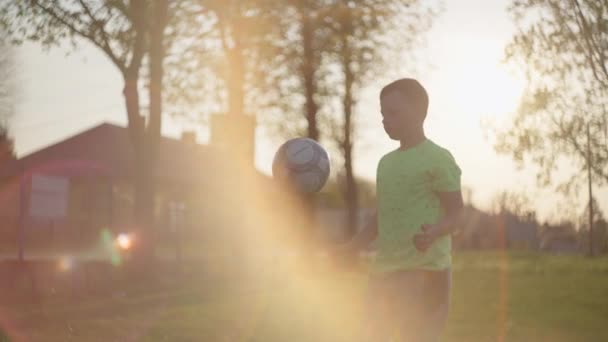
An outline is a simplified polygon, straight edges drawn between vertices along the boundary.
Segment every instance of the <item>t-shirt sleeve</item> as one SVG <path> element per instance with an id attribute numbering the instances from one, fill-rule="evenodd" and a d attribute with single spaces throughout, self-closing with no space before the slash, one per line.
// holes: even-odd
<path id="1" fill-rule="evenodd" d="M 436 163 L 434 163 L 432 173 L 432 189 L 437 192 L 448 192 L 459 191 L 461 188 L 461 170 L 454 159 L 450 152 L 446 151 L 438 156 Z"/>

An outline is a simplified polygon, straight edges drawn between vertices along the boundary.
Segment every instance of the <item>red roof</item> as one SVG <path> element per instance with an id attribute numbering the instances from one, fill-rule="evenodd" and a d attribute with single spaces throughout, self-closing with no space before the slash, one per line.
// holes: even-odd
<path id="1" fill-rule="evenodd" d="M 116 178 L 129 178 L 133 175 L 134 154 L 127 128 L 104 123 L 19 159 L 8 163 L 0 168 L 0 177 L 9 177 L 18 175 L 24 171 L 28 174 L 39 173 L 71 177 L 104 176 Z M 156 176 L 158 181 L 181 182 L 197 182 L 202 180 L 201 175 L 220 168 L 223 163 L 220 152 L 210 146 L 190 143 L 162 136 L 160 144 L 159 159 Z"/>

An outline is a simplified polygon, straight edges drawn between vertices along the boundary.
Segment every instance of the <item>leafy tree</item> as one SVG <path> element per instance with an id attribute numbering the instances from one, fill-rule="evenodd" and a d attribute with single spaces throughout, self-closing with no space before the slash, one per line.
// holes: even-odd
<path id="1" fill-rule="evenodd" d="M 415 49 L 426 31 L 430 29 L 436 10 L 436 3 L 419 1 L 375 0 L 356 2 L 341 0 L 335 0 L 333 4 L 331 25 L 333 29 L 333 62 L 339 67 L 335 77 L 339 80 L 337 95 L 340 99 L 338 107 L 342 113 L 341 118 L 332 118 L 332 137 L 337 145 L 344 163 L 341 175 L 344 187 L 343 192 L 348 214 L 345 229 L 350 235 L 357 230 L 357 219 L 359 208 L 359 193 L 353 167 L 356 126 L 356 112 L 358 93 L 365 87 L 366 83 L 381 76 L 390 75 L 390 71 L 397 69 L 404 56 L 401 51 Z"/>
<path id="2" fill-rule="evenodd" d="M 165 30 L 172 17 L 171 13 L 178 10 L 181 2 L 134 0 L 129 1 L 49 0 L 28 0 L 20 1 L 2 0 L 0 4 L 0 23 L 9 34 L 13 43 L 19 44 L 25 41 L 37 42 L 48 48 L 55 48 L 68 41 L 75 48 L 85 40 L 102 52 L 112 63 L 123 78 L 124 86 L 123 92 L 128 121 L 128 127 L 134 152 L 134 170 L 135 205 L 134 214 L 142 243 L 138 249 L 142 255 L 148 255 L 151 250 L 150 234 L 143 231 L 151 227 L 153 220 L 153 202 L 155 191 L 154 175 L 158 158 L 158 152 L 162 119 L 162 99 L 163 63 L 168 43 L 165 39 Z M 149 110 L 145 114 L 143 102 L 140 98 L 140 90 L 145 76 L 148 77 L 148 100 Z M 147 73 L 142 72 L 145 64 L 148 68 Z"/>
<path id="3" fill-rule="evenodd" d="M 496 147 L 497 152 L 511 155 L 520 165 L 528 162 L 538 167 L 537 182 L 544 187 L 551 185 L 556 172 L 568 164 L 574 168 L 574 172 L 567 182 L 559 185 L 558 190 L 571 194 L 586 182 L 587 165 L 591 166 L 594 183 L 600 185 L 608 183 L 608 113 L 606 109 L 608 102 L 608 2 L 593 0 L 513 0 L 509 10 L 519 30 L 506 49 L 507 61 L 523 66 L 528 80 L 528 89 L 510 126 L 499 132 Z M 591 156 L 587 157 L 587 130 L 589 130 Z"/>

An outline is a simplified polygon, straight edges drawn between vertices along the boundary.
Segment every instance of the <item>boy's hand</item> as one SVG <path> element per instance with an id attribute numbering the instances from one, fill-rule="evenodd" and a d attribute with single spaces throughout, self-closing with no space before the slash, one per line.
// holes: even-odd
<path id="1" fill-rule="evenodd" d="M 432 244 L 440 235 L 439 227 L 436 225 L 432 225 L 426 224 L 421 226 L 421 233 L 415 235 L 413 240 L 416 248 L 419 252 L 426 252 Z"/>

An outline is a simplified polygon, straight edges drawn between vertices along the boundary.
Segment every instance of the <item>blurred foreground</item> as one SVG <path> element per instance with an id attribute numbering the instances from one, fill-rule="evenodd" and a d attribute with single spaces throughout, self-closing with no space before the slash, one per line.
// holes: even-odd
<path id="1" fill-rule="evenodd" d="M 270 257 L 266 261 L 248 265 L 222 264 L 209 259 L 206 266 L 200 262 L 184 263 L 180 272 L 168 265 L 154 278 L 139 282 L 127 281 L 119 275 L 103 283 L 103 272 L 97 272 L 98 279 L 87 285 L 72 279 L 71 292 L 52 291 L 33 299 L 27 286 L 20 286 L 24 293 L 2 298 L 0 323 L 11 341 L 125 341 L 352 341 L 360 312 L 365 280 L 362 270 L 340 270 L 321 258 L 311 266 L 297 265 L 290 256 Z M 605 323 L 608 316 L 608 258 L 591 259 L 578 256 L 554 256 L 535 254 L 510 254 L 498 252 L 469 252 L 456 254 L 454 268 L 453 304 L 444 341 L 593 341 L 608 340 L 608 328 Z M 79 286 L 89 290 L 73 292 Z"/>

